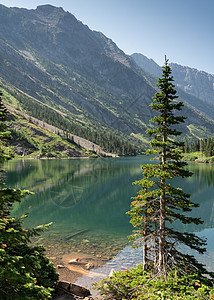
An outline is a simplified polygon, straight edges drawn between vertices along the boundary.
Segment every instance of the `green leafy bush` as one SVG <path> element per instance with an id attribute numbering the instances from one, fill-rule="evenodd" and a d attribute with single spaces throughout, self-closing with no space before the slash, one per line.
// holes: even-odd
<path id="1" fill-rule="evenodd" d="M 94 283 L 94 288 L 98 290 L 105 300 L 126 300 L 130 299 L 134 300 L 147 299 L 154 300 L 158 299 L 159 300 L 163 299 L 168 300 L 191 300 L 196 299 L 200 300 L 205 299 L 214 299 L 214 290 L 212 281 L 204 277 L 198 273 L 187 270 L 184 272 L 180 272 L 174 269 L 169 272 L 167 278 L 163 275 L 155 277 L 152 271 L 143 271 L 143 265 L 140 264 L 129 270 L 114 272 L 113 276 L 104 279 L 100 282 Z"/>

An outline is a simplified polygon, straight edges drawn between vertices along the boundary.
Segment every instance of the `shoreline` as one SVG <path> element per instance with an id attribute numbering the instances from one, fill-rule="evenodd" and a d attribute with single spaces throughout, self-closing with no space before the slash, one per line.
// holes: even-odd
<path id="1" fill-rule="evenodd" d="M 101 258 L 97 258 L 96 256 L 90 255 L 86 253 L 80 252 L 70 252 L 69 254 L 65 254 L 61 257 L 60 258 L 48 256 L 46 253 L 47 256 L 54 265 L 56 269 L 56 271 L 59 275 L 59 280 L 62 281 L 67 281 L 71 283 L 75 283 L 77 280 L 85 275 L 86 276 L 88 275 L 91 269 L 96 269 L 102 267 L 109 260 L 104 260 Z"/>
<path id="2" fill-rule="evenodd" d="M 79 252 L 73 251 L 71 253 L 65 254 L 60 257 L 56 257 L 50 256 L 46 253 L 46 255 L 54 265 L 56 269 L 56 271 L 59 275 L 59 281 L 67 281 L 71 283 L 75 283 L 78 279 L 85 275 L 87 276 L 89 273 L 91 269 L 96 269 L 103 266 L 107 261 L 92 255 L 83 252 Z"/>
<path id="3" fill-rule="evenodd" d="M 40 236 L 33 239 L 31 244 L 34 246 L 43 245 L 45 249 L 44 253 L 54 265 L 61 281 L 67 281 L 74 283 L 80 278 L 85 275 L 87 276 L 90 271 L 104 266 L 117 256 L 117 254 L 123 250 L 129 243 L 126 236 L 115 240 L 115 236 L 106 236 L 102 237 L 99 235 L 97 236 L 91 233 L 84 232 L 68 240 L 61 237 L 52 237 L 49 232 L 48 236 L 44 233 Z"/>
<path id="4" fill-rule="evenodd" d="M 193 152 L 189 153 L 183 153 L 183 160 L 187 162 L 203 163 L 208 164 L 213 164 L 214 162 L 214 156 L 211 156 L 207 157 L 198 152 Z"/>
<path id="5" fill-rule="evenodd" d="M 115 154 L 116 155 L 108 156 L 99 156 L 95 157 L 85 156 L 81 156 L 65 157 L 43 157 L 39 158 L 35 157 L 24 157 L 26 156 L 20 157 L 14 157 L 13 160 L 53 160 L 57 159 L 61 160 L 78 159 L 92 159 L 103 158 L 101 159 L 106 158 L 119 158 L 124 156 L 118 156 Z M 128 157 L 136 157 L 134 156 L 125 156 Z"/>
<path id="6" fill-rule="evenodd" d="M 41 158 L 33 157 L 14 157 L 13 160 L 58 160 L 67 160 L 84 159 L 92 159 L 103 158 L 101 159 L 110 158 L 114 158 L 135 157 L 144 155 L 145 154 L 141 154 L 134 156 L 119 156 L 115 154 L 110 155 L 112 156 L 98 156 L 94 157 L 86 156 L 81 156 L 63 157 L 39 157 Z M 187 159 L 184 154 L 183 161 L 190 162 L 198 163 L 203 164 L 201 163 L 208 164 L 214 164 L 214 161 L 210 161 L 208 156 L 205 160 L 199 160 L 199 158 L 194 159 L 196 160 Z M 145 156 L 147 156 L 146 154 Z"/>

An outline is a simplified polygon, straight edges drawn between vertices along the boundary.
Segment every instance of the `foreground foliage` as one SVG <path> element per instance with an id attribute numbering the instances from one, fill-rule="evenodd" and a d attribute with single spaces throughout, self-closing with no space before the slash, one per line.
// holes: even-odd
<path id="1" fill-rule="evenodd" d="M 51 298 L 55 283 L 58 278 L 58 276 L 53 265 L 44 254 L 44 248 L 40 246 L 34 247 L 29 245 L 32 236 L 38 235 L 42 231 L 46 229 L 49 225 L 44 225 L 28 230 L 23 227 L 23 222 L 26 214 L 21 217 L 12 217 L 10 213 L 12 207 L 16 202 L 20 202 L 25 195 L 30 194 L 30 192 L 26 190 L 18 190 L 6 187 L 4 181 L 2 165 L 7 160 L 11 158 L 6 152 L 6 145 L 10 135 L 5 124 L 7 117 L 7 112 L 1 100 L 1 93 L 0 95 L 0 180 L 0 299 L 4 300 L 17 299 L 47 299 Z"/>
<path id="2" fill-rule="evenodd" d="M 214 299 L 214 290 L 212 281 L 207 278 L 203 277 L 200 273 L 188 270 L 184 272 L 180 272 L 176 269 L 172 269 L 168 274 L 167 279 L 163 274 L 158 277 L 154 277 L 154 274 L 152 270 L 144 271 L 144 267 L 140 264 L 130 270 L 114 272 L 113 276 L 103 279 L 100 283 L 95 283 L 94 288 L 96 288 L 105 300 L 128 300 L 130 299 L 134 300 L 147 299 L 153 300 L 157 299 L 174 300 L 191 300 L 195 299 L 202 300 Z"/>
<path id="3" fill-rule="evenodd" d="M 55 283 L 58 278 L 53 265 L 44 254 L 44 249 L 42 246 L 32 247 L 28 245 L 30 235 L 37 235 L 44 227 L 37 228 L 32 230 L 25 230 L 22 226 L 23 216 L 21 219 L 7 216 L 1 216 L 0 221 L 0 291 L 1 299 L 46 299 L 51 298 Z"/>

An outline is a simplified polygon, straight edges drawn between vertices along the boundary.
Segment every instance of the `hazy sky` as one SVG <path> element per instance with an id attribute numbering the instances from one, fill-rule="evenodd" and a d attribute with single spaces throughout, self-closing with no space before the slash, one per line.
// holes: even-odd
<path id="1" fill-rule="evenodd" d="M 62 7 L 67 11 L 71 12 L 77 19 L 88 25 L 90 29 L 100 31 L 113 40 L 125 53 L 130 54 L 136 52 L 141 53 L 155 60 L 158 64 L 163 65 L 165 53 L 170 61 L 183 65 L 188 66 L 214 74 L 214 0 L 45 0 L 2 0 L 0 3 L 9 7 L 22 7 L 35 9 L 38 5 L 49 4 Z"/>

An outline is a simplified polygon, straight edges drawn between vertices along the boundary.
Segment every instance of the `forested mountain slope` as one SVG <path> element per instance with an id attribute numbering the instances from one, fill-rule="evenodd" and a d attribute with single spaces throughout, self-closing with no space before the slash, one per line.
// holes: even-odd
<path id="1" fill-rule="evenodd" d="M 71 14 L 62 9 L 47 5 L 40 6 L 33 10 L 10 8 L 0 5 L 0 86 L 8 96 L 4 100 L 17 109 L 66 131 L 79 135 L 90 140 L 112 152 L 120 147 L 120 154 L 134 153 L 130 146 L 137 147 L 134 142 L 139 139 L 145 144 L 144 132 L 150 126 L 149 121 L 152 115 L 149 105 L 156 91 L 154 79 L 137 65 L 134 60 L 117 47 L 114 42 L 99 32 L 92 31 L 78 20 Z M 187 137 L 199 136 L 204 137 L 214 132 L 214 120 L 198 108 L 193 107 L 192 103 L 186 105 L 182 112 L 188 116 L 187 123 L 181 127 Z M 127 148 L 127 140 L 131 141 Z"/>

